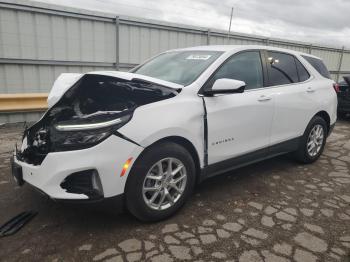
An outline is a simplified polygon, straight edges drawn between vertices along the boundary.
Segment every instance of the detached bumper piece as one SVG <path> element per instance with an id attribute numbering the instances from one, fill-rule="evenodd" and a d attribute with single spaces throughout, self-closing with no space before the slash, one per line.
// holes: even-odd
<path id="1" fill-rule="evenodd" d="M 19 231 L 21 228 L 33 218 L 37 215 L 37 212 L 27 211 L 26 211 L 19 214 L 10 220 L 0 227 L 0 237 L 3 237 L 12 235 Z"/>
<path id="2" fill-rule="evenodd" d="M 61 188 L 65 189 L 69 193 L 80 194 L 84 194 L 88 196 L 92 200 L 97 200 L 103 198 L 104 195 L 100 179 L 97 171 L 93 169 L 89 169 L 91 170 L 86 170 L 74 173 L 66 177 L 62 183 L 60 184 Z"/>

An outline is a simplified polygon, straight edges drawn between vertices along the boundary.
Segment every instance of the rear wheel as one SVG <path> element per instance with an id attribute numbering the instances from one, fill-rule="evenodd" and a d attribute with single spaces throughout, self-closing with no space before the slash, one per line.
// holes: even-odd
<path id="1" fill-rule="evenodd" d="M 126 205 L 128 209 L 134 216 L 143 221 L 156 221 L 164 219 L 173 214 L 183 205 L 191 193 L 195 183 L 195 165 L 191 156 L 187 150 L 176 143 L 168 142 L 153 146 L 147 149 L 137 161 L 134 165 L 129 176 L 126 188 Z"/>
<path id="2" fill-rule="evenodd" d="M 295 152 L 295 156 L 297 160 L 303 163 L 312 163 L 317 160 L 322 153 L 324 149 L 328 131 L 326 121 L 322 118 L 316 115 L 310 122 L 306 129 L 302 138 L 299 145 L 299 149 Z"/>

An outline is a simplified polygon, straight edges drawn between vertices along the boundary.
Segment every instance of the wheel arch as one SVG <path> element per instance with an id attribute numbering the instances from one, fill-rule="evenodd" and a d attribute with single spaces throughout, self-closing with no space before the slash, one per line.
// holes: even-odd
<path id="1" fill-rule="evenodd" d="M 185 138 L 180 136 L 169 136 L 160 139 L 156 141 L 144 148 L 144 149 L 134 162 L 135 163 L 145 152 L 147 150 L 159 144 L 167 142 L 172 142 L 184 147 L 190 154 L 192 156 L 195 166 L 195 177 L 196 185 L 200 180 L 200 176 L 201 168 L 199 154 L 192 142 Z M 129 175 L 126 183 L 126 185 L 129 179 Z"/>
<path id="2" fill-rule="evenodd" d="M 316 115 L 315 113 L 315 116 L 313 117 L 318 116 L 324 119 L 327 124 L 327 134 L 329 133 L 330 129 L 330 118 L 329 114 L 325 111 L 321 110 L 323 111 L 319 111 Z"/>
<path id="3" fill-rule="evenodd" d="M 200 174 L 200 160 L 199 155 L 196 148 L 195 147 L 192 142 L 191 142 L 187 139 L 183 137 L 177 136 L 172 136 L 161 139 L 155 143 L 168 142 L 173 142 L 182 146 L 189 152 L 193 159 L 195 164 L 195 170 L 196 174 L 195 175 L 196 183 L 198 183 Z"/>

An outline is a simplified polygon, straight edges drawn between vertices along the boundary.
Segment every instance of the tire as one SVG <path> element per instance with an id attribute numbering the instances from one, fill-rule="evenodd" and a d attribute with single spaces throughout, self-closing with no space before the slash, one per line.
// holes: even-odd
<path id="1" fill-rule="evenodd" d="M 127 181 L 125 194 L 126 198 L 126 206 L 129 212 L 141 221 L 149 222 L 160 221 L 172 215 L 180 209 L 186 201 L 192 192 L 195 184 L 195 164 L 193 159 L 189 152 L 182 146 L 172 142 L 164 142 L 166 143 L 157 144 L 146 149 L 138 159 L 132 168 Z M 170 173 L 175 173 L 176 169 L 184 166 L 173 176 L 168 176 L 168 169 L 170 158 L 172 163 L 170 166 L 175 169 Z M 172 187 L 177 178 L 180 182 L 175 187 L 181 190 L 179 192 Z M 164 206 L 158 209 L 159 204 L 164 194 Z M 155 191 L 144 191 L 151 188 L 159 188 Z M 158 194 L 154 200 L 154 203 L 151 202 L 152 198 L 158 191 Z M 164 172 L 164 176 L 160 175 L 160 169 Z M 161 176 L 164 180 L 158 180 Z M 170 198 L 174 200 L 172 203 Z M 155 184 L 160 183 L 161 185 Z"/>
<path id="2" fill-rule="evenodd" d="M 328 130 L 326 121 L 321 117 L 319 116 L 315 116 L 309 123 L 300 141 L 299 145 L 299 149 L 295 152 L 294 157 L 295 155 L 296 160 L 302 163 L 309 164 L 314 162 L 319 158 L 322 153 L 323 152 L 327 137 Z M 310 153 L 310 150 L 308 150 L 308 143 L 312 141 L 309 140 L 311 133 L 318 127 L 322 128 L 323 132 L 323 138 L 322 143 L 318 140 L 319 141 L 318 145 L 320 149 L 314 149 L 314 152 Z"/>

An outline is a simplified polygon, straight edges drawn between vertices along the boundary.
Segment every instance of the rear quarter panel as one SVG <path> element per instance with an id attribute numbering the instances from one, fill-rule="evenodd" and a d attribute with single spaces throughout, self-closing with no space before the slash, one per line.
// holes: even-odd
<path id="1" fill-rule="evenodd" d="M 338 102 L 337 99 L 337 95 L 333 87 L 335 81 L 328 79 L 324 77 L 301 55 L 297 55 L 298 58 L 311 74 L 313 78 L 312 82 L 312 86 L 316 91 L 316 99 L 318 103 L 318 110 L 315 114 L 321 111 L 327 112 L 330 117 L 330 124 L 334 124 L 337 119 L 337 106 Z M 317 58 L 321 60 L 323 59 Z"/>
<path id="2" fill-rule="evenodd" d="M 318 79 L 315 79 L 315 80 L 314 84 L 317 89 L 317 96 L 319 100 L 319 111 L 326 111 L 330 117 L 330 124 L 334 124 L 336 122 L 337 118 L 337 95 L 333 87 L 334 81 L 328 79 L 322 78 Z"/>

